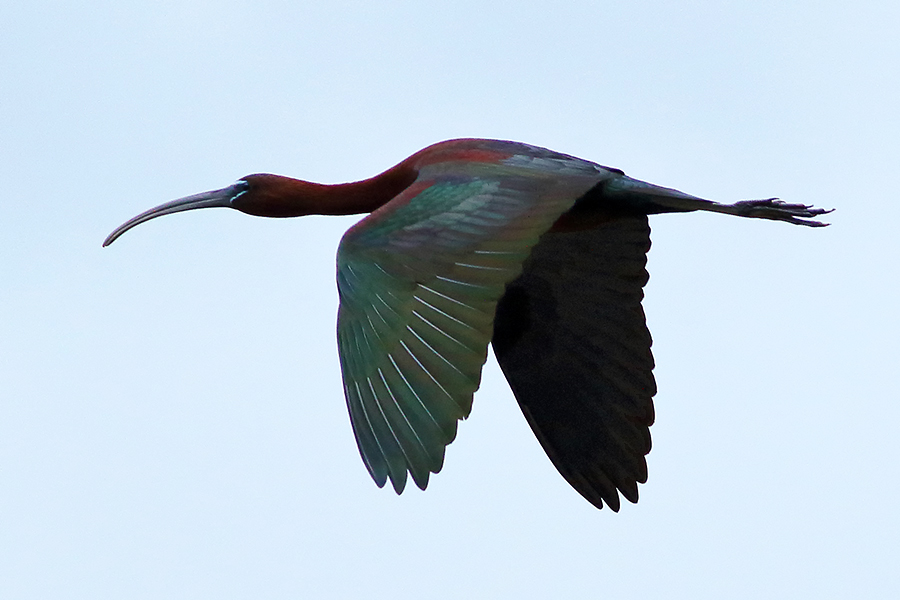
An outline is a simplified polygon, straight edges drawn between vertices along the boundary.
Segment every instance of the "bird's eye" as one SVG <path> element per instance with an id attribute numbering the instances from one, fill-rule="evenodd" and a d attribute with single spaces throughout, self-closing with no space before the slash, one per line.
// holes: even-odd
<path id="1" fill-rule="evenodd" d="M 231 201 L 235 200 L 242 195 L 247 193 L 250 188 L 250 184 L 246 180 L 240 179 L 232 186 L 236 193 L 232 196 Z"/>

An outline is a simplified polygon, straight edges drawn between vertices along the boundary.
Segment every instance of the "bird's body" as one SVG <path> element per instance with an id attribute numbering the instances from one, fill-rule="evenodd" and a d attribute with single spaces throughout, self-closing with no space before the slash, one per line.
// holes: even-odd
<path id="1" fill-rule="evenodd" d="M 163 214 L 204 207 L 226 206 L 259 216 L 281 217 L 314 214 L 370 214 L 345 233 L 338 252 L 338 341 L 346 400 L 362 458 L 379 487 L 389 478 L 399 494 L 408 474 L 424 490 L 430 474 L 441 469 L 445 448 L 455 437 L 458 420 L 468 416 L 490 343 L 530 426 L 559 472 L 591 503 L 619 510 L 618 492 L 636 503 L 638 483 L 646 481 L 655 388 L 650 337 L 641 307 L 649 236 L 647 214 L 704 210 L 818 226 L 822 223 L 806 220 L 826 211 L 768 200 L 718 204 L 626 177 L 621 171 L 534 146 L 497 140 L 463 139 L 438 143 L 417 153 L 382 174 L 360 182 L 328 186 L 271 175 L 251 175 L 224 189 L 176 200 L 141 214 L 114 231 L 104 245 L 134 225 Z"/>

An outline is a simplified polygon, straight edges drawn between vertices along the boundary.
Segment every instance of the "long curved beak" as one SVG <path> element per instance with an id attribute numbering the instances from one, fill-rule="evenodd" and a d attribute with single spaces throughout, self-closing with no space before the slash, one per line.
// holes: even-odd
<path id="1" fill-rule="evenodd" d="M 232 185 L 221 189 L 201 193 L 174 200 L 160 205 L 134 217 L 118 227 L 106 239 L 101 246 L 105 247 L 109 245 L 125 232 L 137 225 L 157 217 L 179 212 L 202 208 L 215 207 L 231 207 L 233 199 L 247 190 L 247 183 L 243 180 Z"/>

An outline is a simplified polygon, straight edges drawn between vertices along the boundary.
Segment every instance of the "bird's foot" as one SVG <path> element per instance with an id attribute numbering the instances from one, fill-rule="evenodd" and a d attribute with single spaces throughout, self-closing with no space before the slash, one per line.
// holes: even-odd
<path id="1" fill-rule="evenodd" d="M 814 217 L 829 213 L 835 210 L 817 208 L 811 205 L 795 204 L 786 203 L 776 198 L 740 201 L 731 205 L 735 210 L 735 214 L 746 217 L 785 221 L 790 223 L 812 227 L 824 227 L 829 224 L 811 219 Z"/>

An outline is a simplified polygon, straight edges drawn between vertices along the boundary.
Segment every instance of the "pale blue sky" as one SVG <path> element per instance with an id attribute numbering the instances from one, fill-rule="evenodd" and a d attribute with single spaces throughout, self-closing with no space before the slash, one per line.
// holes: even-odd
<path id="1" fill-rule="evenodd" d="M 827 2 L 352 2 L 37 2 L 0 7 L 0 432 L 0 597 L 12 599 L 273 598 L 896 598 L 900 593 L 900 435 L 897 260 L 900 205 L 894 183 L 900 161 L 900 9 L 895 1 Z M 838 208 L 824 231 L 709 214 L 655 216 L 645 309 L 654 340 L 658 385 L 649 478 L 638 504 L 598 512 L 563 481 L 539 448 L 492 358 L 472 411 L 427 492 L 395 493 L 374 486 L 359 459 L 344 406 L 334 336 L 334 251 L 353 217 L 267 220 L 219 209 L 167 217 L 136 228 L 106 250 L 99 244 L 116 225 L 151 206 L 262 170 L 328 183 L 370 177 L 431 142 L 465 135 L 526 141 L 623 169 L 635 177 L 720 201 L 765 197 Z"/>

